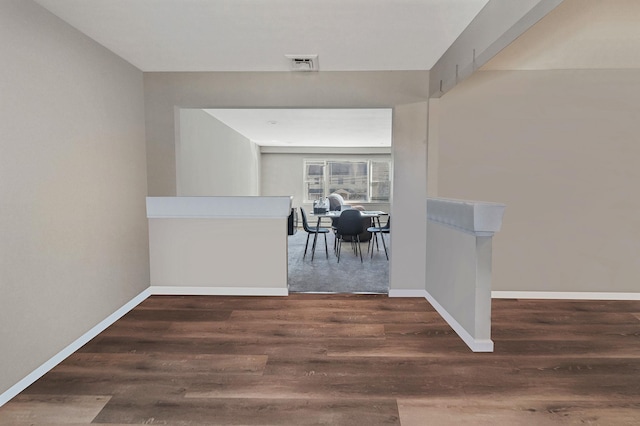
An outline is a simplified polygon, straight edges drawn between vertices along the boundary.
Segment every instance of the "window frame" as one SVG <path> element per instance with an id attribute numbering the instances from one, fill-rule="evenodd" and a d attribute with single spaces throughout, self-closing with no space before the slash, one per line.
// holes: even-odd
<path id="1" fill-rule="evenodd" d="M 322 186 L 321 189 L 322 194 L 326 193 L 326 174 L 327 176 L 326 167 L 326 161 L 322 160 L 312 159 L 303 159 L 303 196 L 304 202 L 314 202 L 308 200 L 311 188 L 308 187 L 311 185 L 317 185 L 316 178 L 309 178 L 308 169 L 308 165 L 321 165 L 322 169 L 321 179 L 320 182 Z M 321 194 L 320 198 L 324 198 L 326 196 L 322 195 Z"/>
<path id="2" fill-rule="evenodd" d="M 331 185 L 329 168 L 330 169 L 329 163 L 366 163 L 366 199 L 359 199 L 347 200 L 359 203 L 386 203 L 390 202 L 391 194 L 389 188 L 389 196 L 386 200 L 382 199 L 377 199 L 372 201 L 373 185 L 380 182 L 388 182 L 390 188 L 392 181 L 392 159 L 354 158 L 348 159 L 330 158 L 303 158 L 303 203 L 312 203 L 317 199 L 324 199 L 330 194 L 329 190 Z M 309 198 L 310 193 L 308 185 L 311 181 L 308 177 L 308 165 L 322 165 L 322 195 L 314 199 Z M 372 171 L 373 163 L 386 163 L 388 170 L 388 180 L 375 180 Z"/>

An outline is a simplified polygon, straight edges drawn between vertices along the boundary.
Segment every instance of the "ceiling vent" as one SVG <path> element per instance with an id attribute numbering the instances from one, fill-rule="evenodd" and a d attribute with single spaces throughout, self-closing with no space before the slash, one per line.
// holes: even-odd
<path id="1" fill-rule="evenodd" d="M 284 55 L 289 60 L 290 66 L 291 71 L 301 72 L 318 71 L 318 57 L 317 53 L 312 55 Z"/>

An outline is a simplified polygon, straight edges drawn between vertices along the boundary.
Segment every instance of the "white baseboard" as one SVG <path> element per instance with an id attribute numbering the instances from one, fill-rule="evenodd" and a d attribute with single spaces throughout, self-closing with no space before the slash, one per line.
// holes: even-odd
<path id="1" fill-rule="evenodd" d="M 473 352 L 493 352 L 494 348 L 494 344 L 492 340 L 488 339 L 477 339 L 470 335 L 454 317 L 448 313 L 448 311 L 443 307 L 425 290 L 426 295 L 425 297 L 434 308 L 452 328 Z"/>
<path id="2" fill-rule="evenodd" d="M 493 299 L 551 299 L 566 300 L 570 299 L 579 300 L 640 300 L 640 293 L 606 292 L 554 292 L 532 291 L 492 291 L 491 295 Z M 408 289 L 389 289 L 389 297 L 426 297 L 426 290 Z"/>
<path id="3" fill-rule="evenodd" d="M 209 295 L 232 296 L 288 296 L 288 288 L 270 288 L 248 287 L 194 287 L 172 286 L 151 286 L 149 289 L 151 295 Z"/>
<path id="4" fill-rule="evenodd" d="M 105 319 L 88 331 L 25 377 L 6 391 L 0 395 L 0 407 L 25 389 L 57 365 L 107 328 L 147 298 L 150 294 L 149 289 L 146 289 Z"/>
<path id="5" fill-rule="evenodd" d="M 539 299 L 578 300 L 640 300 L 640 293 L 605 292 L 556 292 L 534 291 L 491 291 L 492 298 L 497 299 Z"/>
<path id="6" fill-rule="evenodd" d="M 389 289 L 388 297 L 417 297 L 424 298 L 427 294 L 426 290 L 422 289 Z"/>

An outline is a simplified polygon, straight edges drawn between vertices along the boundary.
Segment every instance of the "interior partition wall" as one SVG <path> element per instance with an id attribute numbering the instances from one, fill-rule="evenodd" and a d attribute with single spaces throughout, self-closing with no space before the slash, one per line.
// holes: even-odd
<path id="1" fill-rule="evenodd" d="M 406 123 L 405 129 L 415 125 L 418 131 L 404 131 L 394 136 L 392 151 L 394 170 L 399 170 L 412 181 L 404 188 L 392 191 L 392 210 L 418 216 L 422 212 L 420 228 L 426 231 L 424 202 L 427 190 L 410 190 L 410 186 L 426 187 L 426 113 L 414 114 L 408 110 L 397 110 L 402 104 L 427 103 L 429 71 L 409 71 L 395 72 L 377 72 L 263 73 L 246 72 L 192 73 L 144 73 L 149 196 L 175 196 L 177 192 L 176 172 L 175 119 L 177 109 L 182 108 L 394 108 L 394 123 Z M 425 234 L 416 237 L 416 220 L 394 223 L 393 247 L 412 254 L 408 257 L 397 257 L 402 264 L 391 278 L 390 287 L 405 286 L 424 288 L 424 260 L 426 253 Z M 396 260 L 392 257 L 390 261 L 391 271 Z M 410 262 L 415 256 L 420 262 Z M 426 106 L 418 107 L 426 111 Z M 406 235 L 399 238 L 394 235 Z"/>

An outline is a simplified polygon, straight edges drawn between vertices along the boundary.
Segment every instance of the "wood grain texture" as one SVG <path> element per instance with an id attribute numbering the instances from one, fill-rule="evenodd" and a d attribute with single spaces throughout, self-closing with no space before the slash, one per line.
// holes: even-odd
<path id="1" fill-rule="evenodd" d="M 10 425 L 56 423 L 69 423 L 70 418 L 79 423 L 90 423 L 110 400 L 110 396 L 98 395 L 19 395 L 10 402 L 0 409 L 0 425 Z"/>
<path id="2" fill-rule="evenodd" d="M 427 424 L 442 425 L 471 424 L 481 426 L 504 426 L 573 425 L 578 424 L 601 425 L 637 425 L 640 404 L 632 401 L 623 401 L 603 407 L 598 401 L 588 399 L 564 399 L 562 394 L 538 398 L 506 397 L 498 401 L 490 398 L 476 398 L 452 400 L 448 398 L 435 398 L 427 400 L 398 400 L 401 426 L 423 426 Z"/>
<path id="3" fill-rule="evenodd" d="M 0 425 L 93 424 L 254 425 L 423 425 L 427 424 L 546 425 L 590 424 L 603 425 L 640 425 L 640 302 L 594 301 L 494 300 L 492 306 L 494 353 L 472 353 L 423 298 L 391 298 L 381 295 L 317 295 L 299 294 L 283 297 L 151 296 L 0 409 Z"/>

